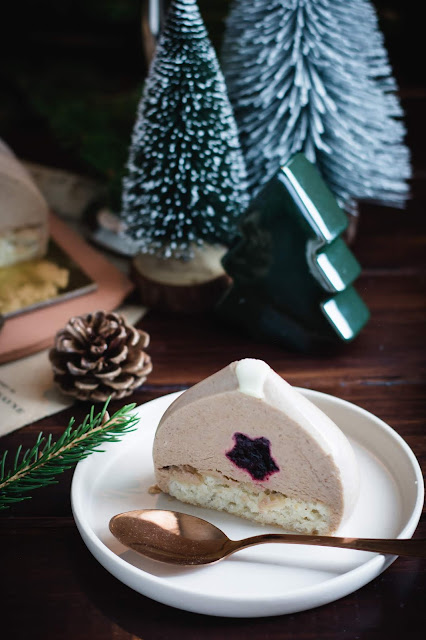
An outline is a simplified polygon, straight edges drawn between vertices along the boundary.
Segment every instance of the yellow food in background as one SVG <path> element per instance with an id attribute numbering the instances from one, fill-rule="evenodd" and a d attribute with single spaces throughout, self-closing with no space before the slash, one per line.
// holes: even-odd
<path id="1" fill-rule="evenodd" d="M 38 259 L 25 262 L 6 267 L 0 269 L 0 313 L 5 314 L 45 301 L 58 295 L 60 291 L 68 286 L 70 273 L 68 269 L 62 268 L 47 259 Z"/>

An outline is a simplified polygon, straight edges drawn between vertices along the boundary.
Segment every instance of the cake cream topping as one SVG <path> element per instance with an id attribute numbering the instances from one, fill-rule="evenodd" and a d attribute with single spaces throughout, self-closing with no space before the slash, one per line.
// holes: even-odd
<path id="1" fill-rule="evenodd" d="M 248 358 L 238 361 L 236 368 L 236 374 L 239 386 L 239 391 L 245 394 L 258 398 L 264 398 L 264 383 L 271 368 L 265 362 L 257 359 Z"/>

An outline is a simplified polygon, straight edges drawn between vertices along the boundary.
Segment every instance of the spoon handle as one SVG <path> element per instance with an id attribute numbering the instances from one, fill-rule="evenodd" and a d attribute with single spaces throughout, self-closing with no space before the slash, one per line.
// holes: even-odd
<path id="1" fill-rule="evenodd" d="M 227 545 L 228 555 L 238 550 L 255 545 L 267 543 L 276 543 L 299 544 L 344 548 L 402 556 L 406 556 L 426 558 L 426 539 L 390 539 L 319 536 L 292 534 L 264 534 L 237 541 L 231 540 L 229 545 Z"/>

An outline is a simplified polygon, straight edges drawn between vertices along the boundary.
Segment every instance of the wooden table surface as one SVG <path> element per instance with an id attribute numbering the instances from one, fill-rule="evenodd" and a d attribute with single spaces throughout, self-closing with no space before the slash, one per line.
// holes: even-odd
<path id="1" fill-rule="evenodd" d="M 256 619 L 220 618 L 185 612 L 156 602 L 134 592 L 109 574 L 90 554 L 77 531 L 70 508 L 71 471 L 60 476 L 58 484 L 35 491 L 31 500 L 14 506 L 0 515 L 1 636 L 6 639 L 116 640 L 203 639 L 307 639 L 421 638 L 425 619 L 426 561 L 399 557 L 387 571 L 356 592 L 323 607 L 290 615 Z M 352 248 L 364 269 L 356 286 L 372 312 L 371 322 L 354 342 L 327 356 L 312 356 L 253 341 L 218 325 L 212 316 L 176 316 L 150 311 L 140 325 L 151 334 L 150 352 L 155 367 L 146 385 L 127 400 L 141 404 L 167 393 L 188 387 L 234 360 L 249 356 L 263 359 L 292 384 L 321 391 L 358 404 L 390 424 L 409 444 L 424 470 L 426 466 L 425 413 L 425 242 L 426 168 L 423 142 L 419 133 L 426 104 L 425 91 L 411 91 L 404 95 L 414 165 L 413 198 L 404 212 L 376 206 L 362 206 L 357 238 Z M 22 429 L 0 440 L 1 449 L 15 450 L 18 445 L 31 446 L 40 430 L 59 436 L 72 414 L 79 422 L 88 410 L 86 404 L 73 407 Z M 414 537 L 426 537 L 426 522 L 423 516 Z M 113 403 L 112 410 L 122 403 Z"/>

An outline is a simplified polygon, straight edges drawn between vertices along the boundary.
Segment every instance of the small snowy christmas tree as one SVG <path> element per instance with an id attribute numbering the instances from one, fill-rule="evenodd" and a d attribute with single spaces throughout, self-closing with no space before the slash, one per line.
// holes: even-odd
<path id="1" fill-rule="evenodd" d="M 127 227 L 126 232 L 138 245 L 141 253 L 152 254 L 165 258 L 192 258 L 194 247 L 209 243 L 229 244 L 235 232 L 238 219 L 248 204 L 245 166 L 239 143 L 237 129 L 227 94 L 226 85 L 213 48 L 209 40 L 195 0 L 173 0 L 150 70 L 138 111 L 131 142 L 126 176 L 123 183 L 122 219 Z"/>
<path id="2" fill-rule="evenodd" d="M 315 163 L 339 202 L 347 211 L 356 212 L 356 200 L 369 199 L 393 206 L 403 206 L 408 195 L 407 179 L 411 176 L 408 148 L 403 143 L 405 130 L 400 118 L 403 114 L 395 92 L 396 86 L 378 25 L 376 13 L 369 0 L 269 0 L 234 0 L 226 26 L 223 49 L 223 68 L 240 133 L 240 138 L 246 162 L 251 193 L 255 195 L 297 151 L 302 151 L 310 161 Z"/>

